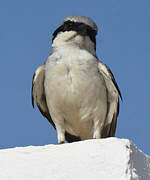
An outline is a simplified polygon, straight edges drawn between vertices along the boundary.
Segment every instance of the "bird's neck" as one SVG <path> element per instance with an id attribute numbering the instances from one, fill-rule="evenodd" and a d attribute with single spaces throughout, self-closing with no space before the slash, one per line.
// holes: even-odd
<path id="1" fill-rule="evenodd" d="M 82 36 L 77 34 L 77 32 L 73 31 L 68 31 L 60 33 L 59 33 L 55 39 L 54 39 L 52 44 L 52 48 L 58 48 L 64 46 L 71 46 L 75 47 L 76 46 L 81 49 L 84 49 L 91 53 L 91 54 L 95 56 L 96 54 L 96 53 L 95 49 L 94 44 L 90 39 L 88 36 Z"/>

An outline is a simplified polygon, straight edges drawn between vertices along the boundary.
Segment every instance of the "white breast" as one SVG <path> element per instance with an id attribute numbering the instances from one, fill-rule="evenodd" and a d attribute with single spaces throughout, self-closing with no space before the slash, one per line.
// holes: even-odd
<path id="1" fill-rule="evenodd" d="M 104 118 L 106 116 L 107 106 L 106 87 L 102 76 L 98 73 L 97 60 L 91 54 L 86 51 L 73 48 L 71 49 L 67 48 L 65 51 L 62 49 L 50 56 L 46 64 L 45 85 L 46 97 L 49 110 L 53 120 L 55 124 L 64 124 L 64 128 L 69 132 L 74 135 L 79 136 L 83 139 L 92 138 L 94 126 L 96 121 L 102 121 L 101 124 L 103 124 Z"/>

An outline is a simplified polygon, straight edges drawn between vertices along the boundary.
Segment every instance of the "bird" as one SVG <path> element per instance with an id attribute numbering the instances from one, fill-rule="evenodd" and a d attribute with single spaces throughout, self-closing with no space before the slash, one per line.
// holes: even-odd
<path id="1" fill-rule="evenodd" d="M 117 122 L 117 118 L 119 113 L 119 101 L 122 100 L 122 96 L 113 74 L 108 66 L 99 59 L 96 54 L 96 36 L 98 32 L 98 28 L 95 22 L 89 17 L 78 15 L 73 15 L 65 18 L 60 26 L 53 32 L 52 39 L 52 45 L 50 54 L 45 62 L 35 70 L 32 80 L 32 105 L 34 109 L 34 102 L 35 102 L 41 113 L 49 122 L 57 132 L 57 140 L 59 145 L 66 141 L 70 143 L 72 142 L 90 139 L 95 139 L 111 137 L 115 136 Z"/>

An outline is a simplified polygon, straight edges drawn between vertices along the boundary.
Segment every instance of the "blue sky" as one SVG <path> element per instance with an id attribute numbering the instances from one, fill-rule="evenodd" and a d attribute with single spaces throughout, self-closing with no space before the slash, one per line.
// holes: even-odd
<path id="1" fill-rule="evenodd" d="M 1 65 L 0 76 L 0 111 L 1 115 L 0 122 L 0 148 L 8 148 L 18 146 L 56 144 L 57 142 L 56 133 L 45 118 L 41 115 L 37 108 L 32 109 L 31 102 L 31 91 L 32 77 L 34 70 L 46 60 L 49 54 L 51 47 L 51 37 L 52 33 L 63 20 L 67 16 L 77 14 L 88 16 L 92 18 L 98 26 L 99 30 L 97 38 L 97 54 L 100 59 L 110 67 L 115 77 L 123 96 L 123 102 L 121 102 L 120 113 L 118 120 L 117 131 L 116 136 L 122 138 L 127 138 L 133 141 L 141 150 L 150 155 L 149 131 L 150 125 L 150 119 L 149 115 L 150 111 L 149 105 L 150 97 L 149 93 L 150 91 L 150 73 L 149 69 L 150 65 L 150 13 L 149 9 L 150 5 L 150 1 L 146 0 L 141 1 L 135 0 L 114 0 L 80 1 L 82 0 L 70 1 L 66 0 L 60 1 L 52 1 L 48 0 L 42 1 L 21 1 L 17 0 L 11 1 L 6 0 L 0 3 L 0 61 Z"/>

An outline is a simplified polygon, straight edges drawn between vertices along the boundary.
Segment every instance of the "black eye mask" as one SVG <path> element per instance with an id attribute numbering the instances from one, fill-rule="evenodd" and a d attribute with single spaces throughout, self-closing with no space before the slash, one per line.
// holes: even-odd
<path id="1" fill-rule="evenodd" d="M 52 41 L 55 39 L 58 33 L 68 31 L 75 31 L 79 34 L 83 36 L 89 36 L 92 42 L 93 42 L 96 48 L 96 34 L 97 34 L 96 30 L 92 29 L 90 26 L 83 23 L 75 22 L 71 21 L 67 21 L 62 24 L 64 25 L 62 25 L 54 31 Z"/>

